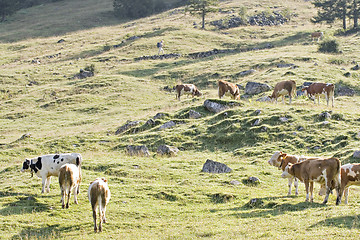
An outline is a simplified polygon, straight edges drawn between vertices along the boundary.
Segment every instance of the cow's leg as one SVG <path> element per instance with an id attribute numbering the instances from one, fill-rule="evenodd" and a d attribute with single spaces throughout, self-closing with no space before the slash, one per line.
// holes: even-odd
<path id="1" fill-rule="evenodd" d="M 66 203 L 66 208 L 69 208 L 69 202 L 71 195 L 71 189 L 68 189 L 68 191 Z"/>
<path id="2" fill-rule="evenodd" d="M 345 204 L 348 204 L 349 188 L 350 187 L 346 187 L 344 193 L 345 200 L 344 201 Z"/>
<path id="3" fill-rule="evenodd" d="M 329 180 L 329 176 L 327 176 L 325 177 L 326 193 L 325 198 L 323 204 L 326 204 L 328 201 L 329 195 L 331 192 L 331 181 Z M 338 187 L 338 186 L 335 182 L 336 187 Z M 339 198 L 339 195 L 338 196 Z"/>
<path id="4" fill-rule="evenodd" d="M 289 189 L 288 192 L 288 196 L 292 195 L 291 194 L 291 191 L 292 183 L 294 179 L 292 178 L 288 178 L 288 185 Z"/>
<path id="5" fill-rule="evenodd" d="M 61 188 L 61 195 L 62 197 L 61 198 L 62 208 L 65 208 L 65 193 L 66 195 L 65 190 L 64 188 Z"/>
<path id="6" fill-rule="evenodd" d="M 296 178 L 294 178 L 295 193 L 296 196 L 298 196 L 298 187 L 299 183 L 298 185 L 298 179 Z"/>
<path id="7" fill-rule="evenodd" d="M 309 201 L 309 181 L 308 180 L 304 180 L 305 187 L 306 191 L 306 202 Z"/>
<path id="8" fill-rule="evenodd" d="M 314 183 L 312 182 L 310 182 L 310 201 L 313 202 L 313 187 Z"/>
<path id="9" fill-rule="evenodd" d="M 332 103 L 332 107 L 334 107 L 334 95 L 331 96 Z"/>
<path id="10" fill-rule="evenodd" d="M 41 193 L 45 193 L 46 184 L 47 180 L 47 177 L 42 177 L 42 189 Z"/>
<path id="11" fill-rule="evenodd" d="M 96 206 L 92 206 L 93 214 L 94 228 L 94 232 L 97 232 L 97 228 L 96 215 Z"/>
<path id="12" fill-rule="evenodd" d="M 292 101 L 292 97 L 290 93 L 289 98 L 289 103 L 290 105 Z"/>
<path id="13" fill-rule="evenodd" d="M 74 203 L 77 204 L 78 204 L 77 196 L 77 192 L 78 186 L 75 186 L 73 189 L 74 199 Z"/>
<path id="14" fill-rule="evenodd" d="M 47 176 L 46 183 L 46 192 L 49 193 L 50 189 L 51 177 L 50 175 L 48 178 Z"/>
<path id="15" fill-rule="evenodd" d="M 99 226 L 99 232 L 102 232 L 102 227 L 103 217 L 102 213 L 103 214 L 101 206 L 99 204 L 99 209 L 100 207 L 99 212 L 99 219 L 100 217 Z"/>

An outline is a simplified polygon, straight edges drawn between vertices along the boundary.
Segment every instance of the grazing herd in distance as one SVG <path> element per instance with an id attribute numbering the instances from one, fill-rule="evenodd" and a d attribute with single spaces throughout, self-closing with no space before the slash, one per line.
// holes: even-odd
<path id="1" fill-rule="evenodd" d="M 332 103 L 332 107 L 334 107 L 334 97 L 335 85 L 331 83 L 319 83 L 315 82 L 310 84 L 309 86 L 305 86 L 301 89 L 306 97 L 307 95 L 310 99 L 314 99 L 314 103 L 316 103 L 316 99 L 318 100 L 318 104 L 320 104 L 320 97 L 325 96 L 326 101 L 328 107 L 330 99 Z M 277 99 L 281 96 L 283 104 L 285 96 L 289 96 L 289 104 L 291 104 L 293 96 L 297 97 L 296 96 L 296 82 L 293 80 L 286 80 L 277 83 L 274 88 L 272 95 L 267 97 L 273 102 L 274 100 L 277 104 Z M 229 95 L 232 99 L 236 100 L 240 100 L 240 91 L 237 85 L 233 83 L 223 80 L 218 80 L 218 95 L 221 100 L 224 95 Z M 176 97 L 180 102 L 180 97 L 185 94 L 199 97 L 203 95 L 194 84 L 179 84 L 174 87 L 176 93 Z"/>
<path id="2" fill-rule="evenodd" d="M 41 193 L 49 193 L 50 189 L 51 177 L 53 176 L 58 177 L 61 193 L 61 198 L 62 208 L 69 208 L 69 201 L 72 191 L 74 196 L 74 203 L 78 205 L 77 196 L 80 191 L 80 185 L 82 178 L 81 166 L 82 162 L 82 156 L 78 153 L 65 153 L 61 154 L 49 154 L 30 159 L 26 159 L 23 163 L 21 170 L 21 172 L 29 172 L 33 175 L 34 172 L 39 178 L 42 178 L 42 189 Z M 97 210 L 99 207 L 99 215 L 100 221 L 98 229 L 100 233 L 102 230 L 102 223 L 106 221 L 105 215 L 106 207 L 110 199 L 110 191 L 108 187 L 107 179 L 103 178 L 98 178 L 91 182 L 88 191 L 88 198 L 92 208 L 94 224 L 94 231 L 97 232 L 97 225 L 96 221 L 97 215 Z"/>

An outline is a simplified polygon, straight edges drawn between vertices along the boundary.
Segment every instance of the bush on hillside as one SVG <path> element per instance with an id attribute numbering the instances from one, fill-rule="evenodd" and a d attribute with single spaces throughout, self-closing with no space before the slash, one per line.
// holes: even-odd
<path id="1" fill-rule="evenodd" d="M 338 53 L 339 51 L 339 45 L 337 41 L 335 40 L 326 40 L 321 43 L 320 42 L 319 49 L 317 49 L 321 52 L 326 53 Z"/>

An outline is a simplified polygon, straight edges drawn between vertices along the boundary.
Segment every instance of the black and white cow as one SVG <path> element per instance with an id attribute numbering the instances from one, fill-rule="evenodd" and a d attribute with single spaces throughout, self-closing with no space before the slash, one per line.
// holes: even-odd
<path id="1" fill-rule="evenodd" d="M 29 171 L 33 174 L 34 173 L 40 178 L 42 178 L 42 193 L 44 193 L 46 187 L 46 191 L 49 192 L 50 188 L 51 176 L 58 176 L 61 166 L 67 163 L 71 163 L 76 165 L 80 168 L 81 167 L 82 157 L 79 153 L 65 153 L 63 154 L 53 154 L 45 155 L 25 160 L 22 167 L 21 172 Z"/>

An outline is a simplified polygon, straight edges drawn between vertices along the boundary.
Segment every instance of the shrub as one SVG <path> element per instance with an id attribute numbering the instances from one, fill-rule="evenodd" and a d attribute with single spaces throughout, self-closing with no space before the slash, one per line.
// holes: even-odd
<path id="1" fill-rule="evenodd" d="M 338 53 L 339 51 L 339 45 L 337 41 L 335 40 L 326 40 L 321 43 L 320 42 L 319 49 L 317 49 L 321 52 L 328 53 Z"/>

